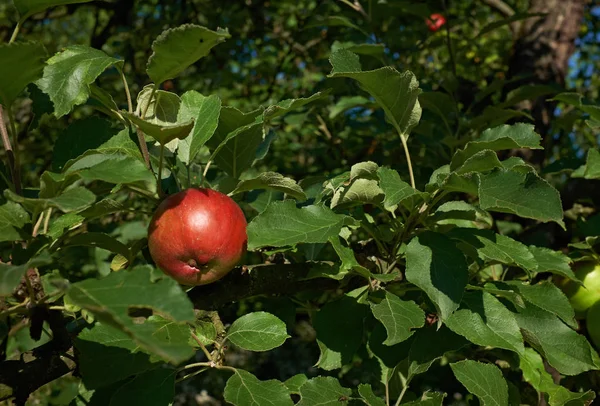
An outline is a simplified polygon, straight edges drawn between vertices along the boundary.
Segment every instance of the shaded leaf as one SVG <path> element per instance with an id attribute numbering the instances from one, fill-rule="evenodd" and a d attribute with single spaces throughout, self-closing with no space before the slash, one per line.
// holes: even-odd
<path id="1" fill-rule="evenodd" d="M 301 399 L 297 406 L 312 406 L 316 405 L 329 406 L 334 406 L 347 405 L 352 392 L 351 389 L 342 387 L 337 379 L 333 377 L 317 377 L 309 380 L 300 387 L 300 393 Z"/>
<path id="2" fill-rule="evenodd" d="M 28 42 L 14 42 L 10 44 L 0 44 L 0 60 L 11 62 L 0 64 L 0 103 L 8 109 L 12 103 L 28 84 L 34 82 L 42 76 L 44 67 L 44 63 L 47 53 L 43 44 L 36 42 L 30 41 Z"/>
<path id="3" fill-rule="evenodd" d="M 487 364 L 470 360 L 466 360 L 450 364 L 452 370 L 457 379 L 466 387 L 468 391 L 476 395 L 484 406 L 492 405 L 497 406 L 508 406 L 508 386 L 499 368 L 492 364 Z"/>
<path id="4" fill-rule="evenodd" d="M 330 62 L 333 68 L 329 77 L 347 77 L 357 80 L 366 91 L 371 94 L 383 109 L 389 122 L 394 126 L 401 137 L 408 138 L 411 129 L 418 123 L 421 116 L 421 108 L 419 104 L 418 97 L 421 91 L 418 87 L 418 83 L 413 73 L 409 71 L 400 73 L 392 67 L 385 67 L 370 71 L 362 71 L 358 57 L 350 51 L 343 49 L 331 53 Z"/>
<path id="5" fill-rule="evenodd" d="M 0 206 L 0 242 L 21 240 L 22 238 L 17 229 L 21 228 L 31 221 L 29 214 L 18 204 L 11 201 L 8 201 Z"/>
<path id="6" fill-rule="evenodd" d="M 182 140 L 178 144 L 178 156 L 182 162 L 189 165 L 194 159 L 201 148 L 213 135 L 218 125 L 221 108 L 221 101 L 218 96 L 212 95 L 207 97 L 193 90 L 183 94 L 181 98 L 181 105 L 178 114 L 177 120 L 180 122 L 185 122 L 192 119 L 194 123 L 190 136 Z"/>
<path id="7" fill-rule="evenodd" d="M 312 205 L 297 209 L 295 202 L 290 200 L 272 202 L 265 210 L 252 220 L 248 226 L 248 249 L 253 250 L 266 246 L 279 247 L 301 243 L 326 243 L 331 236 L 336 236 L 344 225 L 354 224 L 354 220 L 348 216 L 337 214 L 324 206 Z"/>
<path id="8" fill-rule="evenodd" d="M 507 349 L 522 354 L 524 350 L 523 338 L 514 315 L 498 299 L 486 292 L 477 291 L 473 292 L 466 292 L 461 303 L 461 307 L 446 320 L 445 324 L 456 333 L 462 335 L 470 341 L 481 346 L 488 346 Z"/>
<path id="9" fill-rule="evenodd" d="M 245 315 L 237 319 L 231 326 L 228 331 L 226 338 L 237 346 L 244 349 L 252 351 L 267 351 L 282 345 L 289 336 L 286 331 L 286 327 L 285 323 L 275 316 L 269 313 L 263 312 L 253 312 Z"/>
<path id="10" fill-rule="evenodd" d="M 120 60 L 110 57 L 100 50 L 80 45 L 74 45 L 66 48 L 49 59 L 43 73 L 43 77 L 35 83 L 44 93 L 48 94 L 54 105 L 54 115 L 59 118 L 69 113 L 74 106 L 84 103 L 90 95 L 90 86 L 102 72 L 111 66 L 118 66 L 122 64 Z"/>
<path id="11" fill-rule="evenodd" d="M 285 385 L 281 382 L 277 380 L 260 381 L 255 376 L 248 372 L 237 368 L 235 372 L 228 380 L 224 392 L 224 397 L 227 402 L 237 406 L 267 406 L 292 405 L 294 404 Z"/>
<path id="12" fill-rule="evenodd" d="M 464 256 L 451 239 L 442 234 L 427 231 L 413 238 L 408 245 L 406 251 L 406 277 L 408 281 L 422 288 L 438 309 L 440 319 L 445 320 L 459 307 L 468 278 L 467 264 Z"/>
<path id="13" fill-rule="evenodd" d="M 178 27 L 165 30 L 156 38 L 152 45 L 153 52 L 148 61 L 147 68 L 148 75 L 154 83 L 161 83 L 168 79 L 173 79 L 188 67 L 208 54 L 212 48 L 230 37 L 228 31 L 220 29 L 215 32 L 201 26 L 189 24 L 185 24 Z"/>
<path id="14" fill-rule="evenodd" d="M 30 212 L 34 213 L 38 213 L 50 207 L 54 207 L 66 213 L 74 211 L 78 211 L 88 207 L 95 201 L 96 197 L 91 191 L 83 187 L 75 187 L 65 191 L 57 197 L 49 198 L 41 198 L 37 199 L 33 198 L 26 198 L 16 194 L 9 190 L 4 190 L 4 196 L 8 199 L 21 204 Z"/>
<path id="15" fill-rule="evenodd" d="M 163 337 L 156 334 L 156 325 L 148 322 L 141 324 L 135 324 L 127 312 L 131 309 L 146 308 L 158 312 L 167 319 L 175 323 L 193 322 L 194 316 L 192 304 L 176 282 L 172 279 L 165 277 L 155 282 L 151 282 L 151 268 L 146 266 L 135 268 L 129 271 L 113 272 L 101 280 L 89 279 L 71 285 L 68 296 L 72 303 L 93 313 L 100 321 L 120 329 L 129 335 L 139 346 L 147 351 L 175 364 L 188 359 L 194 352 L 187 342 L 170 342 Z"/>
<path id="16" fill-rule="evenodd" d="M 387 331 L 387 339 L 382 343 L 389 346 L 402 342 L 414 334 L 412 330 L 423 326 L 425 321 L 425 313 L 414 301 L 404 301 L 393 294 L 386 292 L 386 296 L 380 303 L 376 304 L 371 303 L 371 309 L 375 317 L 383 324 Z"/>
<path id="17" fill-rule="evenodd" d="M 275 172 L 264 172 L 255 178 L 240 181 L 235 189 L 229 195 L 233 195 L 247 191 L 258 189 L 268 189 L 282 192 L 300 201 L 306 200 L 306 195 L 300 186 L 292 179 Z"/>

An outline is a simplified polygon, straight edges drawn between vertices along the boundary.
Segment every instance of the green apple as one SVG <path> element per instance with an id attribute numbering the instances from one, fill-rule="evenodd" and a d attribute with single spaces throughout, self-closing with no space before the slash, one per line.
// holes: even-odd
<path id="1" fill-rule="evenodd" d="M 586 315 L 586 319 L 588 334 L 591 340 L 596 347 L 600 349 L 600 301 L 597 301 L 594 305 L 589 308 Z"/>
<path id="2" fill-rule="evenodd" d="M 584 287 L 571 280 L 565 280 L 560 283 L 560 287 L 569 299 L 575 311 L 577 318 L 581 319 L 585 318 L 586 311 L 593 305 L 600 300 L 600 264 L 593 262 L 583 262 L 577 265 L 574 272 L 578 279 L 583 282 Z"/>

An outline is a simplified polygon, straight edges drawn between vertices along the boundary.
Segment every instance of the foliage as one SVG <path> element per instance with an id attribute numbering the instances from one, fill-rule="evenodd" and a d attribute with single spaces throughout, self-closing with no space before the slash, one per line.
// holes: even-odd
<path id="1" fill-rule="evenodd" d="M 510 81 L 493 76 L 508 45 L 501 40 L 509 24 L 540 16 L 525 13 L 490 22 L 489 11 L 469 15 L 477 24 L 460 23 L 458 31 L 428 32 L 424 19 L 433 11 L 427 3 L 369 2 L 368 11 L 346 2 L 287 1 L 260 13 L 278 26 L 282 49 L 246 14 L 217 29 L 208 17 L 205 25 L 183 24 L 162 31 L 162 20 L 125 34 L 136 53 L 130 58 L 120 58 L 123 42 L 114 40 L 103 47 L 41 40 L 34 30 L 23 38 L 31 18 L 52 6 L 74 7 L 73 27 L 88 2 L 14 0 L 17 28 L 8 44 L 0 46 L 0 65 L 0 112 L 6 161 L 0 168 L 4 190 L 0 206 L 0 331 L 3 361 L 0 367 L 0 399 L 34 400 L 50 404 L 171 404 L 188 382 L 209 387 L 211 396 L 235 405 L 440 405 L 447 401 L 496 405 L 523 404 L 588 405 L 600 380 L 598 348 L 589 343 L 585 319 L 579 320 L 561 288 L 567 281 L 581 284 L 570 267 L 579 262 L 598 261 L 599 203 L 589 190 L 600 180 L 600 155 L 596 140 L 600 110 L 577 92 L 525 86 L 507 91 Z M 213 285 L 185 289 L 155 267 L 147 251 L 147 223 L 157 205 L 166 195 L 195 186 L 212 187 L 235 198 L 248 219 L 248 253 L 240 267 Z M 553 120 L 553 134 L 537 134 L 529 112 L 512 108 L 520 101 L 542 96 L 569 110 Z M 203 16 L 254 12 L 236 2 L 230 10 L 205 10 Z M 485 63 L 479 68 L 469 55 L 475 48 Z M 406 28 L 405 39 L 389 28 L 392 23 Z M 538 152 L 545 154 L 540 166 L 527 158 Z M 461 2 L 450 11 L 467 15 Z M 267 277 L 271 272 L 285 275 L 285 280 Z M 473 95 L 460 87 L 470 82 Z"/>

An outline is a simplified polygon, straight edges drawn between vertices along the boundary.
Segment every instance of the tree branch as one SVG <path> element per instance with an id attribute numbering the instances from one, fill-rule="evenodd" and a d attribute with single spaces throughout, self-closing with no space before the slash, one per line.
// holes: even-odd
<path id="1" fill-rule="evenodd" d="M 225 277 L 216 283 L 196 287 L 189 291 L 188 295 L 196 308 L 203 310 L 214 310 L 230 303 L 254 296 L 265 295 L 289 295 L 308 290 L 327 290 L 334 289 L 340 286 L 341 281 L 328 278 L 305 279 L 311 270 L 311 264 L 280 264 L 278 265 L 260 265 L 247 272 L 241 272 L 241 268 L 236 268 Z M 313 268 L 320 265 L 316 263 Z"/>
<path id="2" fill-rule="evenodd" d="M 507 4 L 504 1 L 500 0 L 481 0 L 482 2 L 495 9 L 506 17 L 508 18 L 515 14 L 514 10 Z"/>

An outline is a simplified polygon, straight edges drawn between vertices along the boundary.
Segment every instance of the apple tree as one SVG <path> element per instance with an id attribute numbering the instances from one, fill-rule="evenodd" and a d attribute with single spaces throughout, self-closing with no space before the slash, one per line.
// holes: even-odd
<path id="1" fill-rule="evenodd" d="M 562 4 L 550 11 L 534 0 L 520 13 L 520 2 L 485 2 L 474 12 L 466 2 L 283 1 L 277 5 L 231 5 L 232 10 L 196 10 L 197 15 L 226 14 L 220 21 L 179 21 L 188 6 L 151 2 L 137 14 L 164 16 L 181 24 L 139 25 L 124 31 L 138 47 L 158 26 L 161 32 L 130 58 L 122 58 L 120 41 L 97 43 L 120 34 L 113 19 L 99 18 L 109 9 L 131 15 L 133 2 L 100 3 L 68 0 L 13 0 L 14 31 L 0 47 L 0 131 L 2 138 L 0 221 L 0 399 L 18 405 L 183 405 L 189 390 L 218 404 L 249 405 L 499 405 L 590 405 L 600 385 L 600 290 L 600 223 L 598 126 L 597 83 L 580 70 L 569 79 L 550 69 L 566 65 L 572 52 L 556 46 L 554 57 L 527 54 L 536 29 L 551 27 L 570 38 L 571 48 L 586 12 L 585 2 L 570 1 L 579 17 L 560 26 L 554 25 Z M 98 7 L 91 40 L 60 44 L 62 36 L 39 38 L 35 27 L 54 33 L 71 27 L 52 26 L 52 11 L 62 9 L 68 13 Z M 507 33 L 515 36 L 514 53 L 501 62 Z M 260 17 L 277 22 L 271 34 L 254 24 Z M 269 44 L 272 34 L 286 45 L 283 51 Z M 528 66 L 557 76 L 530 75 Z M 250 15 L 233 21 L 239 7 Z M 526 53 L 532 66 L 515 62 Z M 580 64 L 597 63 L 582 54 Z"/>

